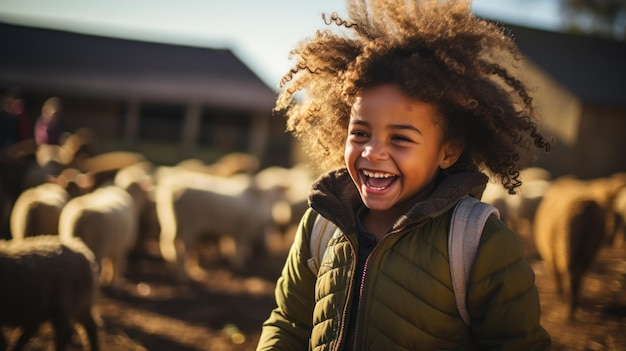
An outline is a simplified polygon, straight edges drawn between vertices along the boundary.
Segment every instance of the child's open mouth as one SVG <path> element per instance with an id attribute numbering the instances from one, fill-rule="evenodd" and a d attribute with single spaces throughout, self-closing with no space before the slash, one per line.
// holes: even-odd
<path id="1" fill-rule="evenodd" d="M 363 176 L 364 182 L 366 186 L 375 190 L 383 190 L 387 188 L 398 179 L 398 176 L 390 173 L 382 172 L 373 172 L 366 170 L 360 170 Z"/>

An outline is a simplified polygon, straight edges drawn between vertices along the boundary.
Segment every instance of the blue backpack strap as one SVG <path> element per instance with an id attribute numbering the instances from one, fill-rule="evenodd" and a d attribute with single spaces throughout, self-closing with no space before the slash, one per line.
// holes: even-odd
<path id="1" fill-rule="evenodd" d="M 459 202 L 454 209 L 450 226 L 450 231 L 448 241 L 448 249 L 453 289 L 456 301 L 458 311 L 467 326 L 470 324 L 470 317 L 466 307 L 467 286 L 469 279 L 470 271 L 474 262 L 478 248 L 483 228 L 488 217 L 492 214 L 499 218 L 499 212 L 495 207 L 471 197 L 466 197 Z"/>

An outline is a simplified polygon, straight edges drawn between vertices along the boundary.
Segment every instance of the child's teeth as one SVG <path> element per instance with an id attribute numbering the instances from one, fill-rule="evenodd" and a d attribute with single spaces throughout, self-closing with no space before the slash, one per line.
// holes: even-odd
<path id="1" fill-rule="evenodd" d="M 392 174 L 386 173 L 380 173 L 376 172 L 376 173 L 365 171 L 364 170 L 364 174 L 369 177 L 378 178 L 388 178 L 393 176 Z"/>

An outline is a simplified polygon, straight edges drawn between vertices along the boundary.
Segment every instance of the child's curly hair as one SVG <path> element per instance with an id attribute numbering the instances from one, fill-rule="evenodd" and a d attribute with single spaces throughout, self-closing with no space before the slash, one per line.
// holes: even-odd
<path id="1" fill-rule="evenodd" d="M 533 147 L 550 151 L 550 145 L 537 130 L 535 109 L 526 87 L 504 66 L 522 59 L 513 40 L 497 25 L 473 16 L 470 3 L 465 1 L 415 0 L 347 0 L 349 20 L 345 21 L 334 12 L 330 18 L 323 17 L 327 25 L 336 24 L 338 29 L 335 34 L 329 30 L 318 30 L 314 37 L 302 41 L 291 53 L 298 62 L 282 79 L 280 85 L 285 88 L 277 100 L 276 110 L 286 109 L 288 130 L 301 140 L 308 153 L 324 167 L 343 167 L 343 152 L 352 101 L 357 94 L 365 89 L 382 84 L 394 84 L 408 96 L 434 105 L 441 116 L 445 138 L 460 139 L 465 143 L 463 155 L 448 172 L 485 168 L 501 179 L 503 186 L 513 193 L 520 184 L 519 171 L 524 166 L 525 156 L 532 156 Z M 298 92 L 305 94 L 304 99 L 299 99 Z"/>

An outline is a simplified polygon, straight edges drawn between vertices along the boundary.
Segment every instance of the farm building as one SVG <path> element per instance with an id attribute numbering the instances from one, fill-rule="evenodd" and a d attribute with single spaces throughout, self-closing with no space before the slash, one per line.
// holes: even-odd
<path id="1" fill-rule="evenodd" d="M 535 89 L 534 96 L 542 118 L 541 123 L 546 134 L 555 137 L 555 142 L 552 152 L 541 158 L 538 163 L 550 170 L 556 175 L 573 174 L 586 178 L 604 176 L 617 172 L 626 172 L 626 43 L 609 40 L 507 25 L 526 60 L 525 70 L 528 84 Z"/>
<path id="2" fill-rule="evenodd" d="M 61 115 L 64 129 L 69 132 L 85 126 L 94 129 L 104 150 L 123 149 L 141 151 L 157 163 L 172 163 L 185 157 L 199 157 L 208 161 L 224 153 L 236 151 L 253 153 L 266 163 L 284 163 L 289 157 L 290 140 L 284 130 L 284 120 L 272 114 L 277 92 L 269 87 L 229 50 L 194 47 L 119 39 L 0 23 L 0 45 L 5 49 L 0 57 L 0 88 L 3 92 L 12 87 L 20 87 L 31 121 L 39 116 L 42 103 L 51 96 L 59 96 L 63 103 Z"/>
<path id="3" fill-rule="evenodd" d="M 277 92 L 266 85 L 229 50 L 181 46 L 102 37 L 0 23 L 0 44 L 10 55 L 0 55 L 0 89 L 18 86 L 25 92 L 30 116 L 35 118 L 43 101 L 50 96 L 60 96 L 64 102 L 63 118 L 69 130 L 84 126 L 93 127 L 108 149 L 122 148 L 141 151 L 157 162 L 168 163 L 186 157 L 200 157 L 208 161 L 218 153 L 241 151 L 254 153 L 267 163 L 289 163 L 293 158 L 293 143 L 284 130 L 284 119 L 271 113 Z M 536 162 L 556 175 L 575 174 L 584 178 L 602 176 L 626 169 L 626 43 L 528 28 L 506 24 L 526 59 L 522 67 L 526 81 L 535 91 L 535 100 L 542 118 L 541 123 L 544 132 L 555 139 L 553 151 Z"/>

